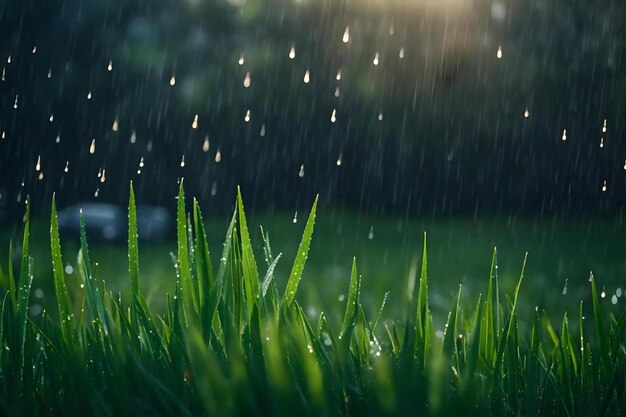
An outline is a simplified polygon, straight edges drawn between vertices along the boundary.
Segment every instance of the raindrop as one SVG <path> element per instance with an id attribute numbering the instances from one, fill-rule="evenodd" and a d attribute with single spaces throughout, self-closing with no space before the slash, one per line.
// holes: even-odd
<path id="1" fill-rule="evenodd" d="M 7 63 L 10 64 L 12 61 L 11 55 L 9 55 L 7 59 Z"/>
<path id="2" fill-rule="evenodd" d="M 55 141 L 57 144 L 60 143 L 61 140 L 60 135 L 61 134 L 57 134 Z"/>
<path id="3" fill-rule="evenodd" d="M 44 176 L 44 175 L 43 171 L 40 171 L 39 173 L 38 180 L 43 180 Z"/>
<path id="4" fill-rule="evenodd" d="M 374 236 L 374 231 L 373 224 L 370 228 L 368 235 L 368 239 L 371 240 L 373 240 Z"/>
<path id="5" fill-rule="evenodd" d="M 626 159 L 624 162 L 624 170 L 626 170 Z"/>
<path id="6" fill-rule="evenodd" d="M 349 27 L 347 26 L 344 31 L 342 39 L 343 43 L 348 43 L 350 39 Z"/>
<path id="7" fill-rule="evenodd" d="M 338 166 L 341 166 L 342 164 L 342 154 L 339 154 L 339 156 L 336 162 L 337 167 Z"/>
<path id="8" fill-rule="evenodd" d="M 239 65 L 243 65 L 245 62 L 245 60 L 243 54 L 242 54 L 239 59 L 238 62 Z"/>
<path id="9" fill-rule="evenodd" d="M 527 118 L 530 116 L 529 110 L 527 108 L 524 113 L 524 117 Z"/>
<path id="10" fill-rule="evenodd" d="M 243 85 L 245 88 L 249 88 L 251 84 L 251 79 L 250 72 L 247 72 L 243 81 Z"/>
<path id="11" fill-rule="evenodd" d="M 244 115 L 244 120 L 245 122 L 249 122 L 251 118 L 251 111 L 248 109 L 246 112 L 245 117 Z"/>
<path id="12" fill-rule="evenodd" d="M 131 134 L 130 139 L 130 143 L 132 144 L 136 143 L 137 135 L 136 136 L 136 131 L 133 131 Z"/>
<path id="13" fill-rule="evenodd" d="M 36 164 L 35 169 L 37 172 L 41 170 L 41 156 L 39 155 L 37 159 L 37 160 Z"/>
<path id="14" fill-rule="evenodd" d="M 299 174 L 298 174 L 300 178 L 304 177 L 305 172 L 304 171 L 304 165 L 301 165 L 300 169 Z"/>
<path id="15" fill-rule="evenodd" d="M 37 46 L 35 45 L 32 50 L 32 54 L 35 54 L 37 51 Z"/>
<path id="16" fill-rule="evenodd" d="M 618 299 L 616 295 L 614 294 L 611 299 L 611 301 L 613 305 L 617 304 Z"/>
<path id="17" fill-rule="evenodd" d="M 617 297 L 621 297 L 622 293 L 622 290 L 619 286 L 616 290 L 616 293 Z"/>
<path id="18" fill-rule="evenodd" d="M 566 141 L 567 139 L 567 130 L 565 129 L 563 129 L 562 137 L 562 141 Z"/>
<path id="19" fill-rule="evenodd" d="M 212 184 L 211 192 L 211 196 L 215 196 L 217 193 L 217 188 L 216 181 L 213 181 Z"/>
<path id="20" fill-rule="evenodd" d="M 90 90 L 87 94 L 87 99 L 90 100 L 91 100 L 92 96 L 92 92 Z"/>
<path id="21" fill-rule="evenodd" d="M 6 131 L 3 131 L 1 135 L 1 139 L 6 139 Z M 626 170 L 626 166 L 625 164 L 625 168 Z"/>
<path id="22" fill-rule="evenodd" d="M 185 166 L 185 157 L 183 153 L 181 160 L 180 165 L 181 168 Z"/>
<path id="23" fill-rule="evenodd" d="M 607 121 L 605 118 L 603 122 L 602 132 L 605 133 L 606 133 L 607 129 Z"/>
<path id="24" fill-rule="evenodd" d="M 49 69 L 47 74 L 47 78 L 50 79 L 52 77 L 52 73 L 51 69 Z"/>
<path id="25" fill-rule="evenodd" d="M 605 298 L 606 296 L 606 294 L 605 287 L 603 286 L 601 294 L 600 293 L 601 298 Z"/>
<path id="26" fill-rule="evenodd" d="M 111 59 L 108 64 L 107 69 L 109 72 L 112 71 L 113 68 L 112 61 Z"/>
<path id="27" fill-rule="evenodd" d="M 96 147 L 96 142 L 95 138 L 93 139 L 92 139 L 89 150 L 89 153 L 93 155 L 95 153 Z"/>
<path id="28" fill-rule="evenodd" d="M 600 148 L 604 148 L 604 138 L 601 138 L 600 144 Z"/>
<path id="29" fill-rule="evenodd" d="M 339 97 L 340 95 L 340 89 L 338 85 L 335 90 L 334 95 L 335 97 Z"/>
<path id="30" fill-rule="evenodd" d="M 602 191 L 605 192 L 607 191 L 607 181 L 605 180 L 604 179 L 602 187 Z"/>
<path id="31" fill-rule="evenodd" d="M 52 113 L 49 118 L 49 121 L 52 122 L 54 121 L 54 116 Z"/>
<path id="32" fill-rule="evenodd" d="M 291 47 L 288 57 L 289 56 L 290 59 L 294 59 L 296 55 L 295 48 L 296 47 L 292 46 Z"/>
<path id="33" fill-rule="evenodd" d="M 176 83 L 176 79 L 175 75 L 172 75 L 169 81 L 169 85 L 172 86 L 174 86 Z"/>
<path id="34" fill-rule="evenodd" d="M 562 291 L 562 295 L 567 295 L 568 288 L 567 287 L 568 281 L 566 278 L 565 283 Z"/>
<path id="35" fill-rule="evenodd" d="M 139 167 L 142 168 L 144 167 L 144 157 L 142 157 L 140 158 Z"/>
<path id="36" fill-rule="evenodd" d="M 204 152 L 208 152 L 209 148 L 209 138 L 210 137 L 206 136 L 202 146 L 202 148 Z"/>
<path id="37" fill-rule="evenodd" d="M 16 95 L 14 102 L 13 108 L 16 109 L 18 108 L 18 103 L 19 95 Z"/>
<path id="38" fill-rule="evenodd" d="M 194 117 L 192 124 L 192 129 L 197 129 L 198 127 L 198 114 L 195 114 Z"/>
<path id="39" fill-rule="evenodd" d="M 69 161 L 66 161 L 66 165 L 65 166 L 64 171 L 66 174 L 69 170 Z"/>
<path id="40" fill-rule="evenodd" d="M 294 224 L 297 223 L 297 210 L 296 210 L 292 221 Z"/>
<path id="41" fill-rule="evenodd" d="M 379 112 L 378 116 L 377 117 L 378 121 L 382 121 L 383 120 L 383 116 L 382 112 Z"/>
<path id="42" fill-rule="evenodd" d="M 304 75 L 304 76 L 303 80 L 305 84 L 308 84 L 310 81 L 310 73 L 308 69 L 307 69 Z"/>
<path id="43" fill-rule="evenodd" d="M 3 82 L 6 80 L 6 68 L 3 68 L 2 72 L 1 79 Z"/>
<path id="44" fill-rule="evenodd" d="M 266 133 L 266 130 L 265 125 L 264 123 L 261 127 L 260 134 L 260 136 L 264 137 Z"/>
<path id="45" fill-rule="evenodd" d="M 374 66 L 378 66 L 379 62 L 379 52 L 376 52 L 373 60 L 373 64 Z"/>
<path id="46" fill-rule="evenodd" d="M 502 47 L 500 46 L 498 46 L 497 54 L 497 58 L 500 59 L 503 57 Z"/>
<path id="47" fill-rule="evenodd" d="M 218 163 L 221 161 L 221 153 L 219 148 L 218 148 L 215 155 L 215 162 Z"/>
<path id="48" fill-rule="evenodd" d="M 116 118 L 113 123 L 112 126 L 112 131 L 117 132 L 118 132 L 119 128 L 119 125 L 118 118 Z"/>
<path id="49" fill-rule="evenodd" d="M 98 198 L 99 194 L 99 188 L 97 188 L 94 194 L 94 197 L 97 198 Z"/>
<path id="50" fill-rule="evenodd" d="M 336 109 L 333 109 L 330 120 L 331 120 L 332 123 L 335 123 L 337 119 L 336 116 Z"/>
<path id="51" fill-rule="evenodd" d="M 336 75 L 336 79 L 337 81 L 341 80 L 342 74 L 341 75 L 341 70 L 338 70 L 337 74 Z"/>
<path id="52" fill-rule="evenodd" d="M 104 169 L 103 168 L 102 173 L 100 177 L 100 182 L 103 183 L 106 181 L 106 169 Z"/>
<path id="53" fill-rule="evenodd" d="M 404 59 L 405 55 L 405 52 L 403 47 L 401 47 L 399 51 L 399 54 L 398 55 L 400 59 Z"/>

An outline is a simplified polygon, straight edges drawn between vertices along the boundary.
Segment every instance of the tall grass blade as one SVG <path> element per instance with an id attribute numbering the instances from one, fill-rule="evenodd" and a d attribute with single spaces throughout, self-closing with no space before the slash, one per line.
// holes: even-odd
<path id="1" fill-rule="evenodd" d="M 53 193 L 51 216 L 51 222 L 50 231 L 51 247 L 52 263 L 56 296 L 63 340 L 68 341 L 72 339 L 73 335 L 73 324 L 71 321 L 73 318 L 73 310 L 66 285 L 60 244 L 55 196 Z"/>
<path id="2" fill-rule="evenodd" d="M 304 231 L 288 281 L 283 298 L 282 305 L 290 306 L 295 297 L 297 290 L 307 258 L 314 227 L 318 200 L 318 195 L 315 200 L 308 218 Z"/>
<path id="3" fill-rule="evenodd" d="M 137 296 L 139 293 L 139 265 L 138 242 L 137 219 L 135 197 L 132 181 L 130 184 L 129 209 L 128 250 L 130 288 L 131 296 Z"/>
<path id="4" fill-rule="evenodd" d="M 241 193 L 238 186 L 237 193 L 237 210 L 239 214 L 239 229 L 241 240 L 241 259 L 243 271 L 243 278 L 248 318 L 251 316 L 256 299 L 259 294 L 259 278 L 257 266 L 251 244 Z"/>

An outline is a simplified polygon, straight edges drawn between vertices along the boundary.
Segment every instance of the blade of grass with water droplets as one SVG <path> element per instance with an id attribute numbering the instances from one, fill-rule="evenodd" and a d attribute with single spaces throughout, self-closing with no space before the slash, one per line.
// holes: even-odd
<path id="1" fill-rule="evenodd" d="M 63 339 L 67 343 L 71 340 L 73 333 L 73 323 L 71 323 L 73 316 L 73 310 L 66 286 L 59 235 L 55 195 L 53 194 L 51 214 L 51 224 L 50 229 L 51 249 L 53 273 L 55 289 Z"/>
<path id="2" fill-rule="evenodd" d="M 300 282 L 308 254 L 312 237 L 315 221 L 318 197 L 316 197 L 307 221 L 294 263 L 289 277 L 282 302 L 282 306 L 290 306 L 294 299 Z"/>
<path id="3" fill-rule="evenodd" d="M 241 240 L 241 255 L 245 295 L 247 308 L 248 318 L 251 316 L 256 299 L 259 294 L 259 279 L 257 266 L 251 244 L 241 193 L 238 186 L 237 193 L 237 210 L 239 214 L 239 228 Z"/>
<path id="4" fill-rule="evenodd" d="M 129 209 L 128 249 L 129 269 L 130 291 L 133 296 L 139 294 L 139 265 L 138 242 L 137 219 L 135 197 L 132 181 L 130 184 Z"/>

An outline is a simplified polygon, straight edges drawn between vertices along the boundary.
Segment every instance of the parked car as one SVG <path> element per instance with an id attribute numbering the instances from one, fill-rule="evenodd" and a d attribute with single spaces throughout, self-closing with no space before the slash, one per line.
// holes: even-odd
<path id="1" fill-rule="evenodd" d="M 63 209 L 58 212 L 59 231 L 61 235 L 77 239 L 80 237 L 80 214 L 82 210 L 87 236 L 90 241 L 119 242 L 126 241 L 128 237 L 128 214 L 126 209 L 116 205 L 103 203 L 80 203 Z M 139 239 L 146 241 L 162 241 L 170 237 L 171 227 L 170 213 L 162 207 L 146 206 L 137 206 L 137 226 Z"/>

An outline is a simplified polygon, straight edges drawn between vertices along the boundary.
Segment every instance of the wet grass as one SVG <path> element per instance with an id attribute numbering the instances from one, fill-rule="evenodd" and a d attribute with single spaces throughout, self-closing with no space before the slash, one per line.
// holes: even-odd
<path id="1" fill-rule="evenodd" d="M 426 235 L 417 257 L 409 256 L 407 274 L 398 277 L 391 294 L 367 300 L 367 282 L 359 271 L 377 263 L 375 259 L 345 259 L 350 271 L 343 280 L 344 290 L 335 294 L 330 316 L 305 304 L 311 299 L 322 299 L 330 292 L 310 275 L 308 257 L 333 250 L 331 245 L 311 239 L 315 225 L 317 201 L 313 206 L 297 249 L 279 256 L 273 249 L 268 232 L 264 232 L 257 251 L 240 194 L 221 247 L 214 251 L 197 203 L 186 206 L 182 182 L 177 205 L 177 248 L 171 256 L 173 289 L 160 305 L 146 300 L 143 253 L 138 248 L 132 189 L 129 204 L 129 241 L 125 261 L 113 260 L 128 267 L 126 292 L 110 290 L 93 261 L 83 228 L 74 274 L 67 275 L 53 207 L 49 239 L 56 307 L 38 315 L 29 314 L 34 270 L 27 214 L 18 269 L 10 261 L 0 277 L 5 293 L 1 311 L 0 346 L 0 405 L 3 415 L 428 415 L 623 415 L 625 408 L 626 313 L 604 299 L 593 277 L 584 272 L 590 300 L 554 318 L 558 304 L 549 315 L 533 301 L 537 294 L 525 295 L 526 257 L 519 258 L 521 272 L 512 286 L 501 283 L 496 250 L 487 258 L 485 286 L 464 299 L 465 286 L 455 286 L 455 297 L 436 296 L 430 288 Z M 394 260 L 404 254 L 386 254 Z"/>

